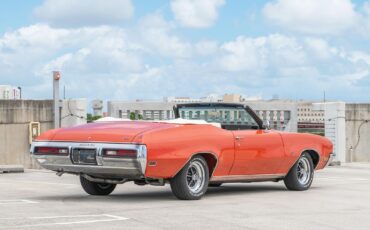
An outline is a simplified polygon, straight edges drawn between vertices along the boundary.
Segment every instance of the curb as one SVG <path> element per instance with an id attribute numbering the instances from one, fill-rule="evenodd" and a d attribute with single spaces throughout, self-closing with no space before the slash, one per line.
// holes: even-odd
<path id="1" fill-rule="evenodd" d="M 331 166 L 341 166 L 341 162 L 339 161 L 333 161 L 328 165 Z"/>
<path id="2" fill-rule="evenodd" d="M 22 173 L 24 172 L 24 168 L 23 165 L 0 165 L 0 174 L 3 173 Z"/>

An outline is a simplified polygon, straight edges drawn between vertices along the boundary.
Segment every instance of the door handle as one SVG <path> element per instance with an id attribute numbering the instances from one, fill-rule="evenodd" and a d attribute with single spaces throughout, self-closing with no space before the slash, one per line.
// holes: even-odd
<path id="1" fill-rule="evenodd" d="M 236 140 L 240 140 L 244 138 L 245 137 L 237 136 L 235 138 Z"/>

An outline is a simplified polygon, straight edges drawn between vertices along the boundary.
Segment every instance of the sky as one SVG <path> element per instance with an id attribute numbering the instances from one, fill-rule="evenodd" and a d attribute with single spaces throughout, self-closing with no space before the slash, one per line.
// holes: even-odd
<path id="1" fill-rule="evenodd" d="M 255 1 L 233 0 L 105 0 L 0 0 L 0 84 L 21 86 L 23 97 L 30 99 L 46 99 L 52 97 L 52 70 L 58 70 L 62 72 L 61 86 L 66 88 L 66 98 L 81 98 L 111 100 L 158 99 L 168 96 L 185 96 L 197 98 L 212 94 L 235 93 L 250 97 L 293 99 L 322 100 L 325 93 L 327 100 L 341 100 L 349 102 L 370 102 L 370 1 L 338 0 L 261 0 Z"/>

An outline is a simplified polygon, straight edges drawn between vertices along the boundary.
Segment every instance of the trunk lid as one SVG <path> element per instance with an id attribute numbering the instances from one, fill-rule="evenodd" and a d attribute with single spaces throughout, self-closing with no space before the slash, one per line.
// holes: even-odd
<path id="1" fill-rule="evenodd" d="M 139 121 L 120 121 L 114 122 L 108 121 L 110 122 L 103 122 L 91 123 L 84 125 L 61 129 L 57 130 L 51 139 L 53 141 L 60 141 L 83 142 L 133 142 L 136 136 L 140 134 L 151 130 L 158 129 L 165 129 L 177 126 L 179 126 L 175 124 L 163 123 Z"/>

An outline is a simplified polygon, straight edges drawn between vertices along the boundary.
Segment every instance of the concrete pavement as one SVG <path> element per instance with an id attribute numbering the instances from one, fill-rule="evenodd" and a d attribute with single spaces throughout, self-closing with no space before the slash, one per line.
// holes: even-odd
<path id="1" fill-rule="evenodd" d="M 78 177 L 71 175 L 65 175 L 58 177 L 53 173 L 40 170 L 27 171 L 23 174 L 0 174 L 0 229 L 131 229 L 280 229 L 370 229 L 370 164 L 347 164 L 340 167 L 330 167 L 317 172 L 311 189 L 303 192 L 297 192 L 287 191 L 282 182 L 276 183 L 227 184 L 219 188 L 210 188 L 204 199 L 197 201 L 180 201 L 173 196 L 168 185 L 164 187 L 144 186 L 137 186 L 131 183 L 118 186 L 112 195 L 105 197 L 96 197 L 85 194 L 79 184 Z"/>

